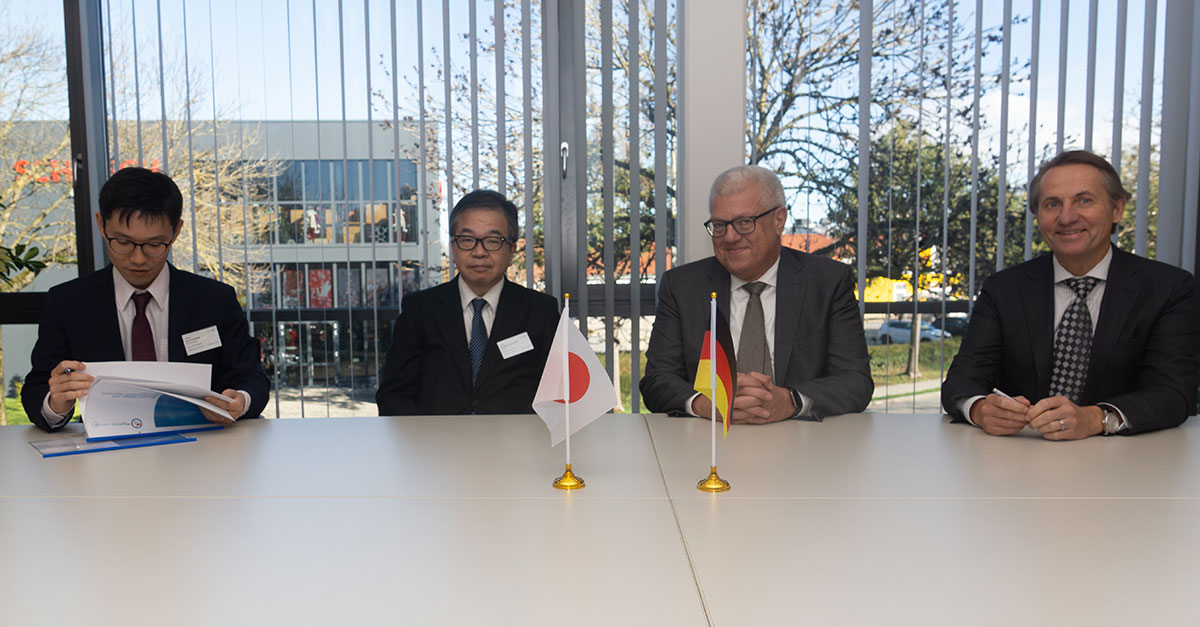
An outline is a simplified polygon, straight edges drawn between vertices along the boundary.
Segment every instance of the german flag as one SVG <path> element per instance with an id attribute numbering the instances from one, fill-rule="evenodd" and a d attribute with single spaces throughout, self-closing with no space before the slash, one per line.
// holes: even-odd
<path id="1" fill-rule="evenodd" d="M 736 389 L 737 371 L 732 336 L 726 319 L 716 308 L 714 298 L 712 319 L 715 323 L 717 341 L 713 342 L 712 330 L 705 331 L 700 357 L 693 389 L 711 399 L 724 420 L 724 437 L 728 434 L 729 420 Z M 716 377 L 715 385 L 710 379 L 714 364 Z M 713 357 L 715 347 L 715 360 Z"/>

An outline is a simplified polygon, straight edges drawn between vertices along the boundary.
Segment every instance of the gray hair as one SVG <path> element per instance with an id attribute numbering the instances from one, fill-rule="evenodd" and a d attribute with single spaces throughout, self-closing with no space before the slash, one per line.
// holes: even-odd
<path id="1" fill-rule="evenodd" d="M 757 189 L 764 210 L 786 205 L 786 199 L 782 185 L 776 174 L 771 170 L 755 165 L 742 165 L 725 170 L 714 181 L 711 187 L 709 201 L 710 208 L 717 197 L 728 196 L 738 194 L 749 188 Z"/>

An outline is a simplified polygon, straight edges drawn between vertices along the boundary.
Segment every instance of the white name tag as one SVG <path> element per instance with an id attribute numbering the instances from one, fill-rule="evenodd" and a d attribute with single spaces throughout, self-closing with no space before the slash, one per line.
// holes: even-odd
<path id="1" fill-rule="evenodd" d="M 504 359 L 507 359 L 534 349 L 533 345 L 526 331 L 519 334 L 498 342 L 498 347 Z"/>
<path id="2" fill-rule="evenodd" d="M 220 337 L 216 326 L 214 325 L 209 327 L 185 334 L 182 337 L 187 356 L 191 356 L 218 347 L 222 345 Z"/>

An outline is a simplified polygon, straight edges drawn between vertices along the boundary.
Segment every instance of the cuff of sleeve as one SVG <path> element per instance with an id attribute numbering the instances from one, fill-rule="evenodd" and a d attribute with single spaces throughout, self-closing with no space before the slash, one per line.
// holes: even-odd
<path id="1" fill-rule="evenodd" d="M 980 426 L 973 422 L 970 416 L 970 410 L 975 402 L 976 402 L 986 397 L 983 395 L 976 396 L 970 397 L 961 402 L 959 408 L 966 421 L 973 426 Z"/>
<path id="2" fill-rule="evenodd" d="M 813 404 L 812 399 L 803 393 L 797 390 L 797 393 L 801 401 L 801 406 L 797 410 L 793 417 L 806 417 L 811 415 Z"/>
<path id="3" fill-rule="evenodd" d="M 692 408 L 694 400 L 700 395 L 699 391 L 691 396 L 685 401 L 685 405 L 684 410 L 687 415 L 695 417 L 700 417 L 693 412 Z"/>
<path id="4" fill-rule="evenodd" d="M 1119 433 L 1128 429 L 1129 424 L 1123 412 L 1117 407 L 1111 404 L 1102 402 L 1097 404 L 1100 408 L 1112 411 L 1117 415 L 1121 425 L 1115 433 Z"/>
<path id="5" fill-rule="evenodd" d="M 248 392 L 241 390 L 235 390 L 242 396 L 243 404 L 243 408 L 242 413 L 234 417 L 235 420 L 239 419 L 246 414 L 249 409 L 251 402 L 251 398 Z"/>
<path id="6" fill-rule="evenodd" d="M 44 398 L 41 410 L 42 416 L 46 421 L 49 428 L 54 429 L 58 428 L 69 422 L 73 410 L 69 410 L 64 414 L 59 414 L 51 409 L 49 402 L 50 395 L 48 392 Z"/>

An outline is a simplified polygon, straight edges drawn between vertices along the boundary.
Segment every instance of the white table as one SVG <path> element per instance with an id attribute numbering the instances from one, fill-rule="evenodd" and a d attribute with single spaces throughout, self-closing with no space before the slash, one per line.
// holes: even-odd
<path id="1" fill-rule="evenodd" d="M 1050 442 L 1027 432 L 1008 438 L 989 437 L 980 430 L 932 415 L 855 415 L 830 418 L 823 423 L 791 421 L 765 428 L 735 427 L 719 446 L 718 471 L 733 484 L 730 492 L 712 497 L 694 489 L 707 470 L 708 425 L 695 421 L 649 416 L 654 442 L 713 625 L 1198 625 L 1200 614 L 1194 591 L 1200 576 L 1200 423 L 1194 419 L 1181 428 L 1131 437 L 1094 438 L 1077 442 Z"/>
<path id="2" fill-rule="evenodd" d="M 613 415 L 591 425 L 573 440 L 573 462 L 589 487 L 573 494 L 553 490 L 548 484 L 562 469 L 562 447 L 550 450 L 546 430 L 536 417 L 363 418 L 249 421 L 223 431 L 197 434 L 199 442 L 42 460 L 26 441 L 53 437 L 25 427 L 0 428 L 0 625 L 184 625 L 471 624 L 572 625 L 925 625 L 1200 624 L 1200 605 L 1192 601 L 1200 563 L 1200 424 L 1141 436 L 1056 444 L 1027 435 L 999 439 L 933 415 L 850 415 L 815 423 L 793 421 L 760 427 L 735 427 L 719 445 L 719 468 L 734 490 L 713 496 L 694 489 L 708 468 L 709 430 L 706 420 Z"/>
<path id="3" fill-rule="evenodd" d="M 589 487 L 571 494 L 552 489 L 550 483 L 563 469 L 562 446 L 551 450 L 545 426 L 534 416 L 246 421 L 223 431 L 194 434 L 199 442 L 42 460 L 26 441 L 52 437 L 31 428 L 0 428 L 0 625 L 534 625 L 705 625 L 702 607 L 642 416 L 615 416 L 594 424 L 573 440 L 573 462 Z"/>

